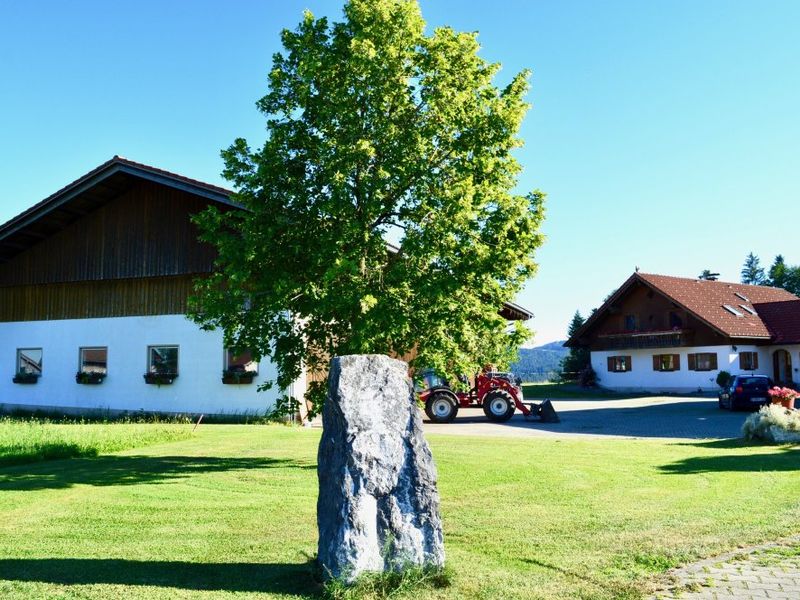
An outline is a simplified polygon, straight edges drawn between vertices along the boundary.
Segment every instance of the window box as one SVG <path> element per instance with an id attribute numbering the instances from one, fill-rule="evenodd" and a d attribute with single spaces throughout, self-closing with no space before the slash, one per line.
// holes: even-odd
<path id="1" fill-rule="evenodd" d="M 252 371 L 246 371 L 227 369 L 222 371 L 222 384 L 252 384 L 256 373 Z"/>
<path id="2" fill-rule="evenodd" d="M 96 372 L 78 372 L 75 377 L 76 383 L 80 384 L 93 385 L 97 385 L 102 384 L 106 376 L 106 373 Z"/>
<path id="3" fill-rule="evenodd" d="M 38 382 L 40 375 L 36 373 L 21 372 L 13 377 L 13 383 L 20 384 L 35 384 Z"/>
<path id="4" fill-rule="evenodd" d="M 164 385 L 171 385 L 178 376 L 178 373 L 174 372 L 150 372 L 143 375 L 146 384 L 154 384 L 159 386 Z"/>

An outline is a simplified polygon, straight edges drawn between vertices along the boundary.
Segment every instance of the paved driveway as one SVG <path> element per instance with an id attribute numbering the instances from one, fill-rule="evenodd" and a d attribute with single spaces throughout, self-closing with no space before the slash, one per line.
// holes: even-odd
<path id="1" fill-rule="evenodd" d="M 723 411 L 718 408 L 716 399 L 692 397 L 649 397 L 623 400 L 553 400 L 553 404 L 561 419 L 561 423 L 547 424 L 537 421 L 527 421 L 518 412 L 509 422 L 502 424 L 491 423 L 485 418 L 482 409 L 461 409 L 455 422 L 448 424 L 425 423 L 425 433 L 440 433 L 458 435 L 488 435 L 555 438 L 572 437 L 678 438 L 684 439 L 732 438 L 741 436 L 741 425 L 749 413 Z"/>

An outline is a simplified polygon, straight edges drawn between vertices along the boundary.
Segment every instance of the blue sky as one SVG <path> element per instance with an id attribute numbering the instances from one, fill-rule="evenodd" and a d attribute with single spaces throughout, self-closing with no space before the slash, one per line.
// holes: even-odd
<path id="1" fill-rule="evenodd" d="M 540 188 L 548 194 L 547 242 L 537 255 L 541 270 L 516 300 L 535 312 L 536 344 L 561 339 L 576 308 L 586 314 L 639 266 L 643 271 L 694 277 L 705 268 L 721 272 L 723 279 L 737 280 L 745 255 L 752 250 L 767 264 L 780 252 L 793 264 L 800 263 L 800 37 L 800 2 L 707 0 L 650 2 L 507 1 L 421 0 L 428 26 L 446 25 L 479 33 L 485 59 L 503 63 L 500 84 L 525 66 L 533 70 L 532 108 L 521 131 L 527 145 L 518 154 L 524 169 L 519 191 Z M 240 135 L 259 145 L 264 139 L 264 121 L 253 105 L 264 93 L 272 53 L 279 49 L 279 30 L 297 25 L 304 7 L 319 15 L 340 16 L 341 3 L 306 0 L 216 2 L 179 0 L 127 3 L 0 0 L 0 223 L 6 220 L 116 154 L 221 185 L 219 151 Z"/>

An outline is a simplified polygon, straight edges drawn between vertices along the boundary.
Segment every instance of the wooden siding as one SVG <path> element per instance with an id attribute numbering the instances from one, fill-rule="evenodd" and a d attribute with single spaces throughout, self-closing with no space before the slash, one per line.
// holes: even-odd
<path id="1" fill-rule="evenodd" d="M 192 274 L 172 277 L 153 277 L 138 279 L 123 279 L 87 282 L 43 284 L 8 287 L 0 287 L 0 322 L 50 320 L 176 314 L 186 313 L 188 295 L 192 293 Z"/>
<path id="2" fill-rule="evenodd" d="M 0 266 L 0 286 L 11 286 L 168 276 L 211 271 L 215 249 L 198 241 L 196 228 L 190 221 L 190 215 L 202 211 L 208 204 L 207 199 L 144 180 L 125 192 Z"/>

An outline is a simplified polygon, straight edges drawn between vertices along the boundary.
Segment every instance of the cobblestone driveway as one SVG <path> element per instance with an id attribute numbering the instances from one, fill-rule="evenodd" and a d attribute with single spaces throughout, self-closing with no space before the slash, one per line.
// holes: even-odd
<path id="1" fill-rule="evenodd" d="M 782 542 L 748 549 L 741 549 L 733 553 L 699 562 L 670 572 L 672 582 L 668 589 L 653 595 L 652 599 L 666 599 L 697 600 L 701 599 L 730 600 L 763 600 L 767 598 L 800 600 L 800 536 Z"/>

